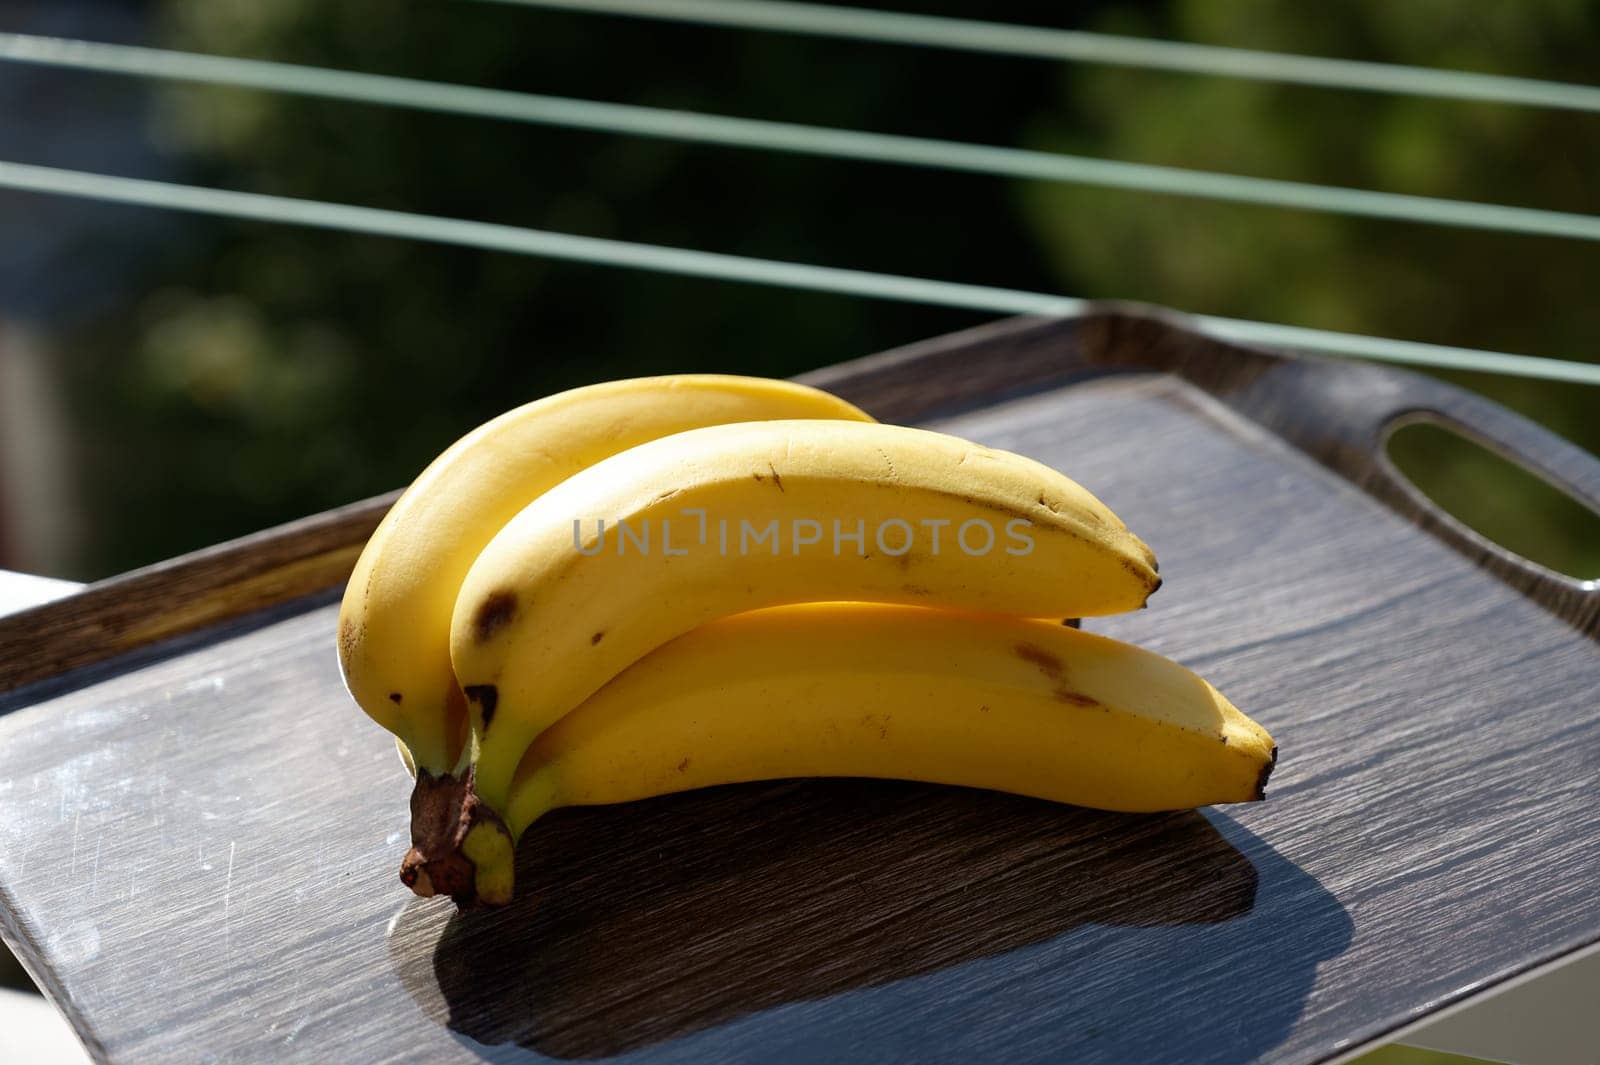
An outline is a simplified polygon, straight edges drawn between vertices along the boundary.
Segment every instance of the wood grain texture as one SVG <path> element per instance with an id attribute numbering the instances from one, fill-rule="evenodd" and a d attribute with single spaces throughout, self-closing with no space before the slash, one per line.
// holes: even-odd
<path id="1" fill-rule="evenodd" d="M 65 601 L 0 617 L 0 693 L 179 636 L 197 632 L 271 606 L 340 584 L 349 576 L 362 547 L 399 493 L 392 493 L 229 542 L 90 585 Z"/>
<path id="2" fill-rule="evenodd" d="M 1016 322 L 827 372 L 820 379 L 885 418 L 919 421 L 1051 463 L 1091 487 L 1157 550 L 1166 584 L 1147 611 L 1088 623 L 1197 668 L 1274 733 L 1285 753 L 1266 803 L 1157 818 L 1101 814 L 973 791 L 853 780 L 738 786 L 618 807 L 558 812 L 531 830 L 518 853 L 522 899 L 504 912 L 457 917 L 447 902 L 411 899 L 396 881 L 409 783 L 386 736 L 368 724 L 343 693 L 332 652 L 336 589 L 206 633 L 177 653 L 112 660 L 71 684 L 15 691 L 0 726 L 0 921 L 102 1061 L 524 1061 L 626 1057 L 632 1061 L 1321 1062 L 1478 989 L 1600 938 L 1600 654 L 1594 645 L 1596 592 L 1522 565 L 1427 518 L 1371 447 L 1389 420 L 1422 409 L 1464 419 L 1581 494 L 1599 496 L 1596 464 L 1501 411 L 1403 374 L 1236 352 L 1151 321 L 1112 316 L 1061 323 Z"/>

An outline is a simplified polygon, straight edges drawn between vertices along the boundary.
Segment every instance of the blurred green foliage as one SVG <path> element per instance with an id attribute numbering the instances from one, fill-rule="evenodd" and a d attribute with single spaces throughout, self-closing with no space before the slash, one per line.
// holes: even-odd
<path id="1" fill-rule="evenodd" d="M 1360 1065 L 1481 1065 L 1489 1065 L 1478 1058 L 1415 1047 L 1393 1044 L 1370 1052 L 1352 1060 Z"/>
<path id="2" fill-rule="evenodd" d="M 1494 541 L 1555 571 L 1586 578 L 1600 575 L 1600 517 L 1568 495 L 1487 448 L 1445 427 L 1424 422 L 1404 425 L 1390 437 L 1388 450 L 1396 465 L 1449 513 Z M 1484 492 L 1484 485 L 1507 486 L 1495 492 Z"/>
<path id="3" fill-rule="evenodd" d="M 1372 334 L 1595 361 L 1600 330 L 1600 251 L 1587 243 L 1038 184 L 1021 189 L 1029 218 L 1062 276 L 1083 279 L 1083 289 L 1220 314 Z M 1059 111 L 1044 114 L 1029 132 L 1033 146 L 1146 162 L 1413 194 L 1594 213 L 1600 209 L 1600 119 L 1590 115 L 1380 94 L 1371 95 L 1106 67 L 1063 70 Z M 1309 7 L 1286 0 L 1181 0 L 1109 10 L 1098 25 L 1120 32 L 1295 53 L 1346 57 L 1582 82 L 1594 79 L 1600 8 L 1581 0 L 1517 4 L 1367 1 Z M 1417 483 L 1497 540 L 1577 576 L 1600 576 L 1600 539 L 1591 513 L 1480 449 L 1436 439 L 1404 450 L 1402 466 Z M 1592 452 L 1600 452 L 1600 394 L 1593 388 L 1465 374 L 1442 374 L 1550 426 Z"/>
<path id="4" fill-rule="evenodd" d="M 691 247 L 1084 295 L 1140 299 L 1210 313 L 1541 354 L 1592 358 L 1600 306 L 1592 297 L 1600 254 L 1589 244 L 714 148 L 240 91 L 105 80 L 109 91 L 145 93 L 149 143 L 186 181 Z M 404 484 L 443 445 L 480 420 L 524 399 L 595 378 L 689 369 L 788 374 L 978 322 L 973 314 L 587 267 L 394 240 L 172 216 L 165 239 L 122 250 L 139 259 L 142 282 L 66 334 L 96 533 L 76 575 L 102 575 Z M 372 0 L 166 0 L 152 7 L 151 44 L 499 87 L 931 136 L 1440 196 L 1595 211 L 1600 118 L 1534 109 L 1333 91 L 1090 65 L 1050 63 L 470 4 L 395 8 Z M 1286 0 L 1174 0 L 1165 4 L 1078 4 L 1068 19 L 1088 29 L 1582 81 L 1600 41 L 1600 14 L 1579 0 L 1526 4 L 1363 1 L 1310 8 Z M 1457 375 L 1591 449 L 1600 450 L 1594 389 Z M 1416 475 L 1464 474 L 1512 513 L 1540 514 L 1545 502 L 1463 458 L 1440 452 L 1426 457 Z M 1056 4 L 924 1 L 904 9 L 1061 25 Z M 1597 573 L 1595 549 L 1577 553 Z"/>
<path id="5" fill-rule="evenodd" d="M 171 220 L 183 236 L 149 272 L 146 289 L 96 319 L 71 343 L 90 448 L 91 499 L 101 515 L 86 573 L 103 574 L 404 484 L 443 445 L 489 415 L 551 390 L 606 377 L 695 369 L 784 375 L 982 320 L 974 315 L 600 269 L 414 243 L 191 218 Z M 1039 283 L 1047 273 L 1004 184 L 843 164 L 200 87 L 141 87 L 151 94 L 152 136 L 191 178 L 230 187 L 693 247 L 1016 284 Z M 940 128 L 942 113 L 969 112 L 966 133 L 1015 139 L 1022 115 L 1047 95 L 1048 67 L 973 99 L 927 75 L 916 54 L 462 5 L 405 11 L 367 0 L 330 6 L 290 0 L 243 5 L 181 2 L 161 6 L 161 45 L 536 91 L 867 126 Z"/>

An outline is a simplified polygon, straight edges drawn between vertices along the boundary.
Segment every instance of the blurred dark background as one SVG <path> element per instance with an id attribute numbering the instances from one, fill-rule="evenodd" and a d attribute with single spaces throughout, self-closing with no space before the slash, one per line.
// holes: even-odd
<path id="1" fill-rule="evenodd" d="M 584 381 L 696 369 L 783 376 L 985 321 L 985 315 L 567 264 L 516 256 L 0 191 L 0 567 L 90 580 L 403 485 L 442 447 L 476 423 L 516 403 Z M 1066 294 L 1142 300 L 1221 315 L 1584 360 L 1600 360 L 1600 245 L 619 137 L 261 93 L 0 64 L 0 159 L 484 220 L 614 238 Z M 260 58 L 552 94 L 1046 150 L 1416 194 L 1600 214 L 1600 116 L 987 56 L 467 3 L 406 5 L 360 0 L 0 0 L 0 29 Z M 1600 7 L 1592 2 L 1195 0 L 1058 3 L 1025 0 L 878 0 L 881 8 L 1579 82 L 1596 79 Z M 1572 574 L 1600 576 L 1595 519 L 1516 470 L 1443 434 L 1415 430 L 1397 441 L 1397 457 L 1419 482 L 1493 536 Z M 1600 452 L 1600 389 L 1458 373 L 1449 376 Z"/>
<path id="2" fill-rule="evenodd" d="M 0 565 L 80 579 L 100 577 L 401 485 L 467 427 L 517 402 L 584 381 L 642 373 L 710 369 L 782 376 L 980 322 L 985 315 L 567 264 L 508 255 L 0 191 Z M 1217 314 L 1535 354 L 1593 359 L 1600 330 L 1600 248 L 1593 244 L 682 144 L 253 92 L 0 64 L 0 158 L 729 252 L 1085 296 L 1143 300 Z M 397 5 L 361 0 L 162 0 L 140 3 L 0 0 L 0 29 L 254 57 L 545 93 L 997 144 L 1410 193 L 1590 212 L 1600 209 L 1600 116 L 999 57 L 479 4 Z M 1154 4 L 911 0 L 884 8 L 1575 81 L 1595 76 L 1600 7 L 1581 0 L 1302 4 L 1286 0 L 1180 0 Z M 1430 438 L 1407 444 L 1400 458 L 1424 481 L 1479 511 L 1480 524 L 1570 572 L 1600 574 L 1600 538 L 1556 497 L 1478 453 Z M 1600 451 L 1595 388 L 1461 374 L 1455 378 Z"/>
<path id="3" fill-rule="evenodd" d="M 523 399 L 604 377 L 694 369 L 785 375 L 984 321 L 987 315 L 591 267 L 430 245 L 0 191 L 0 566 L 89 580 L 402 485 L 459 432 Z M 1088 296 L 1123 297 L 1238 317 L 1570 358 L 1593 358 L 1600 331 L 1600 245 L 807 158 L 0 63 L 0 158 L 785 259 Z M 364 0 L 161 0 L 143 3 L 0 0 L 0 29 L 205 51 L 570 96 L 1045 149 L 1218 171 L 1594 213 L 1600 208 L 1600 116 L 1330 90 L 466 3 L 398 6 Z M 908 0 L 888 8 L 1583 82 L 1600 52 L 1600 5 L 1363 1 L 1308 7 L 1286 0 L 1057 3 Z M 1503 538 L 1584 577 L 1600 573 L 1600 537 L 1559 502 L 1480 455 L 1422 435 L 1401 458 Z M 1597 389 L 1485 376 L 1455 378 L 1598 450 Z"/>

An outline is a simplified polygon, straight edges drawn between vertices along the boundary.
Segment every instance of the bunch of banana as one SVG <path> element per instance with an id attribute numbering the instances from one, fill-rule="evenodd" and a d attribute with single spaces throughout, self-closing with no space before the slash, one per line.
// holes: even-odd
<path id="1" fill-rule="evenodd" d="M 449 894 L 461 905 L 510 900 L 515 840 L 545 811 L 566 805 L 618 802 L 713 784 L 812 775 L 880 776 L 991 788 L 1117 811 L 1164 810 L 1259 798 L 1277 754 L 1270 737 L 1200 678 L 1156 654 L 1062 626 L 1058 620 L 1138 609 L 1160 585 L 1152 552 L 1089 492 L 1049 467 L 939 433 L 878 424 L 839 399 L 790 383 L 727 377 L 670 377 L 592 386 L 532 403 L 488 423 L 450 448 L 402 495 L 366 548 L 347 589 L 339 625 L 339 655 L 352 696 L 396 738 L 416 778 L 403 880 L 420 895 Z"/>

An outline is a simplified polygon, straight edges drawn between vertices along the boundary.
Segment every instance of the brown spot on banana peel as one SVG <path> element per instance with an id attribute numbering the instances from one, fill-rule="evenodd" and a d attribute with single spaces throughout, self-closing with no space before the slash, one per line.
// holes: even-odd
<path id="1" fill-rule="evenodd" d="M 498 688 L 492 684 L 466 686 L 462 689 L 468 700 L 479 707 L 480 731 L 486 733 L 493 719 L 498 704 Z"/>
<path id="2" fill-rule="evenodd" d="M 502 590 L 491 593 L 480 603 L 473 615 L 473 633 L 475 642 L 481 645 L 489 641 L 515 619 L 518 607 L 518 598 L 516 592 L 509 590 Z"/>
<path id="3" fill-rule="evenodd" d="M 397 706 L 403 702 L 403 695 L 399 692 L 392 692 L 388 694 L 388 699 Z"/>
<path id="4" fill-rule="evenodd" d="M 364 627 L 353 617 L 346 617 L 341 620 L 338 636 L 341 659 L 346 662 L 353 659 L 364 635 Z"/>
<path id="5" fill-rule="evenodd" d="M 514 851 L 509 832 L 501 818 L 475 795 L 471 768 L 461 779 L 448 775 L 436 776 L 420 768 L 411 798 L 412 846 L 401 863 L 400 879 L 419 896 L 449 895 L 463 911 L 482 904 L 502 904 L 510 900 L 511 857 Z M 464 850 L 470 834 L 481 840 L 489 836 L 504 837 L 502 846 L 487 848 L 499 857 L 496 868 L 481 868 Z M 480 854 L 486 849 L 479 845 L 476 849 Z"/>
<path id="6" fill-rule="evenodd" d="M 601 642 L 606 634 L 605 630 L 601 630 L 594 633 L 591 637 L 591 646 L 596 645 Z"/>
<path id="7" fill-rule="evenodd" d="M 1085 694 L 1058 687 L 1052 694 L 1057 701 L 1086 709 L 1103 706 L 1098 700 Z"/>
<path id="8" fill-rule="evenodd" d="M 1044 675 L 1053 679 L 1058 679 L 1063 675 L 1064 667 L 1059 658 L 1048 651 L 1035 645 L 1023 642 L 1016 644 L 1014 650 L 1018 657 L 1037 666 Z"/>

